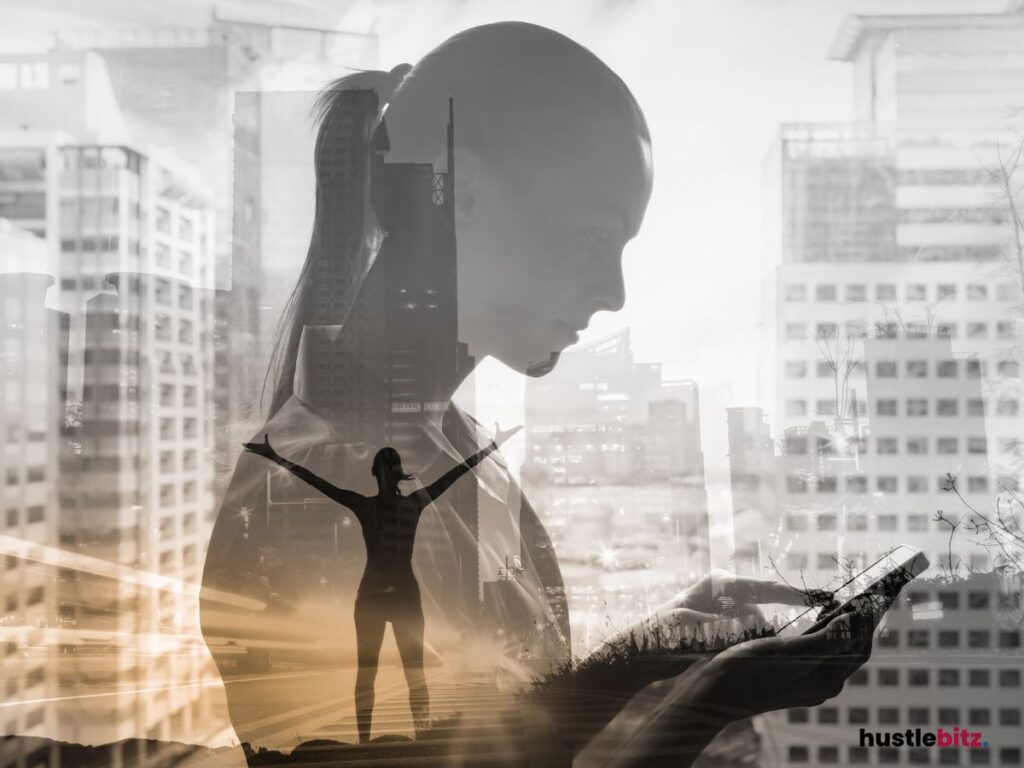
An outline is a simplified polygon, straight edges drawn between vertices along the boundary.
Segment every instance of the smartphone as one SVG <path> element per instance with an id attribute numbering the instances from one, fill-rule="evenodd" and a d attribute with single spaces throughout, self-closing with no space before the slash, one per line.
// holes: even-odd
<path id="1" fill-rule="evenodd" d="M 885 612 L 889 609 L 904 586 L 927 569 L 930 564 L 923 552 L 909 545 L 900 545 L 881 557 L 834 591 L 834 596 L 839 605 L 823 611 L 804 629 L 806 622 L 802 621 L 817 608 L 809 608 L 778 629 L 776 635 L 783 636 L 812 633 L 821 629 L 838 616 L 848 614 L 856 616 L 857 632 L 873 632 Z"/>

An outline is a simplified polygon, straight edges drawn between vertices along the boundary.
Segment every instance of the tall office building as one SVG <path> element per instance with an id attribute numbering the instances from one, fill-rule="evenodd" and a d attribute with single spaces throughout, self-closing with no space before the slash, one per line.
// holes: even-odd
<path id="1" fill-rule="evenodd" d="M 86 113 L 79 125 L 83 135 L 48 129 L 4 133 L 0 193 L 4 213 L 40 236 L 45 256 L 27 269 L 53 284 L 47 300 L 27 283 L 23 299 L 4 303 L 12 310 L 36 302 L 35 314 L 65 310 L 60 332 L 47 337 L 43 354 L 64 360 L 53 389 L 62 427 L 53 442 L 57 454 L 45 483 L 54 496 L 51 539 L 36 556 L 46 563 L 52 588 L 43 601 L 55 617 L 42 643 L 51 650 L 44 667 L 57 686 L 43 706 L 53 725 L 46 735 L 78 742 L 110 742 L 133 736 L 213 738 L 218 734 L 200 683 L 211 671 L 198 643 L 194 616 L 198 579 L 214 508 L 211 467 L 213 297 L 203 290 L 213 269 L 213 217 L 208 192 L 190 166 L 172 156 L 122 143 L 102 144 L 101 137 L 118 135 L 117 119 L 91 122 Z M 33 71 L 32 88 L 7 93 L 27 125 L 49 122 L 48 110 L 63 98 L 88 114 L 90 98 L 75 99 L 76 88 L 103 93 L 103 71 L 89 54 L 18 62 L 18 71 Z M 185 636 L 171 657 L 159 636 L 174 632 Z M 37 434 L 30 409 L 24 409 L 22 431 Z M 162 692 L 149 683 L 158 675 L 170 685 Z M 34 463 L 23 465 L 33 478 L 40 472 Z M 162 652 L 157 662 L 147 663 L 145 654 Z M 37 523 L 37 504 L 26 517 Z M 76 112 L 68 110 L 67 123 L 76 123 Z"/>
<path id="2" fill-rule="evenodd" d="M 769 389 L 780 455 L 774 463 L 774 505 L 766 520 L 761 563 L 793 583 L 833 587 L 898 542 L 921 547 L 934 565 L 931 575 L 990 571 L 1002 561 L 997 549 L 966 533 L 970 507 L 984 511 L 1005 502 L 1020 482 L 1018 325 L 1021 281 L 1010 224 L 1010 201 L 1001 196 L 999 174 L 993 174 L 1024 103 L 1024 79 L 1017 51 L 1024 15 L 1017 10 L 1000 14 L 852 17 L 845 22 L 831 51 L 834 58 L 852 63 L 855 76 L 854 120 L 842 125 L 788 125 L 783 128 L 776 157 L 779 189 L 779 262 L 767 289 L 774 368 Z M 992 575 L 985 585 L 927 581 L 887 622 L 876 655 L 839 698 L 812 712 L 798 710 L 765 718 L 764 758 L 769 765 L 966 762 L 967 756 L 954 751 L 860 750 L 855 741 L 857 730 L 901 730 L 909 726 L 1011 724 L 1021 713 L 1009 704 L 1020 657 L 1004 618 L 991 611 L 964 614 L 973 589 L 990 601 L 1019 599 L 1019 589 Z M 1023 745 L 1019 730 L 1009 728 L 970 758 L 972 764 L 1013 764 Z M 949 525 L 963 523 L 951 548 Z M 948 472 L 963 500 L 949 490 Z M 973 615 L 976 633 L 963 629 Z"/>
<path id="3" fill-rule="evenodd" d="M 709 534 L 698 394 L 694 381 L 662 381 L 660 364 L 634 362 L 627 330 L 562 355 L 558 367 L 544 378 L 528 381 L 526 401 L 527 453 L 523 468 L 524 490 L 550 534 L 574 608 L 573 637 L 582 648 L 597 640 L 610 615 L 623 623 L 638 619 L 662 597 L 708 569 Z"/>
<path id="4" fill-rule="evenodd" d="M 216 286 L 216 424 L 218 481 L 222 491 L 245 441 L 264 420 L 264 383 L 277 324 L 306 252 L 314 204 L 313 195 L 311 106 L 319 88 L 354 69 L 372 69 L 377 63 L 377 36 L 338 29 L 341 14 L 292 3 L 217 3 L 208 24 L 151 28 L 69 29 L 56 31 L 53 57 L 87 56 L 99 63 L 118 84 L 110 111 L 119 115 L 133 141 L 167 147 L 203 171 L 204 181 L 211 188 L 215 221 L 214 262 L 206 287 Z"/>
<path id="5" fill-rule="evenodd" d="M 0 350 L 0 461 L 1 467 L 0 506 L 2 510 L 0 588 L 3 601 L 4 634 L 0 656 L 0 680 L 6 705 L 0 724 L 5 733 L 44 737 L 58 729 L 57 709 L 44 703 L 58 694 L 57 669 L 49 661 L 47 647 L 57 623 L 57 569 L 44 566 L 43 550 L 55 547 L 58 540 L 58 503 L 56 485 L 65 416 L 63 394 L 66 361 L 61 350 L 66 350 L 67 316 L 44 305 L 47 292 L 54 283 L 53 277 L 30 271 L 46 263 L 45 241 L 0 220 Z M 16 761 L 24 752 L 24 744 L 7 741 L 0 745 L 0 762 Z M 56 765 L 56 751 L 38 747 L 25 758 Z"/>

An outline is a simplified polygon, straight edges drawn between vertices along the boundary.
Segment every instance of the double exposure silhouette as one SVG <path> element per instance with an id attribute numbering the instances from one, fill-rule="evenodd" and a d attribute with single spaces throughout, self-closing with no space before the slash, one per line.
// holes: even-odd
<path id="1" fill-rule="evenodd" d="M 823 702 L 866 660 L 870 643 L 837 640 L 834 626 L 797 638 L 761 638 L 737 629 L 732 636 L 756 638 L 702 658 L 606 656 L 608 663 L 572 663 L 567 602 L 557 558 L 543 525 L 496 451 L 427 505 L 406 496 L 419 524 L 374 541 L 362 499 L 374 496 L 366 465 L 376 455 L 379 506 L 400 477 L 444 477 L 491 442 L 470 414 L 451 400 L 478 362 L 491 356 L 522 375 L 544 376 L 597 311 L 619 311 L 625 302 L 621 254 L 642 223 L 653 184 L 650 133 L 637 101 L 622 80 L 586 48 L 549 29 L 511 22 L 471 28 L 442 43 L 415 65 L 351 75 L 330 85 L 320 98 L 315 152 L 316 210 L 309 252 L 285 314 L 268 379 L 273 391 L 266 420 L 253 441 L 258 445 L 268 433 L 289 464 L 327 487 L 351 489 L 346 511 L 250 451 L 239 458 L 215 524 L 204 570 L 201 615 L 204 636 L 225 682 L 231 719 L 240 740 L 270 748 L 370 738 L 370 720 L 354 710 L 350 690 L 358 686 L 361 713 L 370 708 L 368 677 L 385 621 L 390 618 L 407 672 L 420 669 L 403 683 L 381 652 L 372 725 L 378 734 L 415 732 L 437 765 L 571 765 L 575 759 L 617 766 L 691 763 L 725 725 L 761 711 Z M 751 616 L 759 603 L 805 602 L 797 589 L 713 572 L 679 594 L 650 619 L 675 626 Z M 363 601 L 385 553 L 401 560 L 407 591 L 396 587 L 392 601 Z M 408 683 L 415 722 L 409 728 L 407 705 L 384 707 L 389 694 Z M 423 619 L 406 601 L 417 582 Z M 647 708 L 638 720 L 617 717 L 626 707 Z M 559 681 L 532 694 L 531 684 L 546 677 Z M 428 684 L 432 722 L 424 728 Z M 232 592 L 230 606 L 214 597 Z M 381 751 L 381 765 L 398 762 Z"/>
<path id="2" fill-rule="evenodd" d="M 340 488 L 278 454 L 270 444 L 269 434 L 262 442 L 245 443 L 245 448 L 278 464 L 332 500 L 352 511 L 360 524 L 367 555 L 366 567 L 357 592 L 354 615 L 358 660 L 355 698 L 359 738 L 361 742 L 369 741 L 379 654 L 387 622 L 391 622 L 408 683 L 410 706 L 416 731 L 421 732 L 428 723 L 429 699 L 423 668 L 423 643 L 424 621 L 419 588 L 411 565 L 416 528 L 424 508 L 435 501 L 457 480 L 522 427 L 502 432 L 496 425 L 495 437 L 489 445 L 443 475 L 428 486 L 418 489 L 408 496 L 401 495 L 398 482 L 413 479 L 403 471 L 399 453 L 391 447 L 380 448 L 373 460 L 371 473 L 377 481 L 378 494 L 368 497 L 353 491 Z"/>

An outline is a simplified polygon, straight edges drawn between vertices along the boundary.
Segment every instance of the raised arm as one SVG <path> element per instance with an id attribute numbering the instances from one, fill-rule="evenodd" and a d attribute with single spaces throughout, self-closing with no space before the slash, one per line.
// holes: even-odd
<path id="1" fill-rule="evenodd" d="M 243 444 L 243 447 L 278 464 L 294 475 L 339 504 L 343 505 L 355 512 L 359 511 L 361 506 L 365 500 L 364 496 L 356 492 L 340 488 L 327 481 L 305 468 L 280 456 L 271 446 L 268 433 L 263 442 L 252 442 Z"/>
<path id="2" fill-rule="evenodd" d="M 433 502 L 464 474 L 470 469 L 480 463 L 486 456 L 494 451 L 503 443 L 523 427 L 519 426 L 502 432 L 496 423 L 495 436 L 492 442 L 460 464 L 450 470 L 420 492 L 427 497 L 426 503 Z"/>

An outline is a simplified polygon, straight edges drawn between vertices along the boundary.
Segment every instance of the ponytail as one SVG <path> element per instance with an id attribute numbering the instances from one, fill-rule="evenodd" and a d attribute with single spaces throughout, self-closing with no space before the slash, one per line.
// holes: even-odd
<path id="1" fill-rule="evenodd" d="M 360 72 L 332 82 L 321 93 L 313 108 L 318 127 L 314 153 L 316 187 L 313 229 L 306 259 L 295 286 L 282 312 L 263 389 L 264 394 L 273 380 L 273 393 L 267 418 L 273 417 L 291 396 L 301 333 L 306 325 L 341 325 L 347 317 L 362 282 L 373 263 L 383 238 L 373 204 L 379 189 L 375 171 L 388 144 L 382 121 L 382 107 L 390 100 L 391 94 L 411 67 L 403 64 L 389 72 L 375 71 Z"/>

